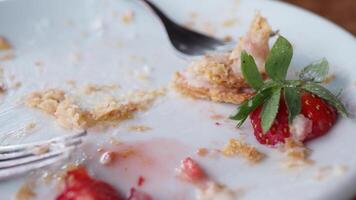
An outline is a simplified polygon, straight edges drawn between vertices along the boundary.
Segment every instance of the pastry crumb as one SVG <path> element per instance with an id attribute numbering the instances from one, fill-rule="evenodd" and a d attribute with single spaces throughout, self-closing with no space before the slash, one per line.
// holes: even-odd
<path id="1" fill-rule="evenodd" d="M 140 132 L 144 132 L 152 130 L 152 128 L 144 125 L 131 125 L 133 126 L 129 126 L 128 129 L 130 131 Z"/>
<path id="2" fill-rule="evenodd" d="M 101 101 L 101 103 L 90 109 L 86 109 L 80 106 L 80 104 L 74 101 L 72 96 L 59 89 L 49 89 L 38 92 L 34 92 L 28 95 L 25 100 L 25 104 L 30 107 L 39 109 L 40 110 L 55 117 L 58 124 L 63 127 L 69 129 L 75 129 L 80 130 L 92 127 L 101 124 L 113 123 L 132 118 L 135 112 L 147 109 L 153 102 L 156 98 L 165 94 L 165 89 L 160 89 L 148 91 L 139 90 L 131 92 L 125 95 L 120 100 L 113 97 L 109 97 Z"/>
<path id="3" fill-rule="evenodd" d="M 209 152 L 210 151 L 206 148 L 199 148 L 196 152 L 196 154 L 202 157 L 208 156 L 207 155 Z"/>
<path id="4" fill-rule="evenodd" d="M 38 155 L 44 154 L 48 152 L 49 152 L 50 148 L 48 145 L 43 145 L 39 146 L 35 146 L 31 151 L 33 154 Z"/>
<path id="5" fill-rule="evenodd" d="M 67 80 L 66 82 L 69 86 L 74 87 L 76 87 L 76 83 L 77 84 L 75 80 Z"/>
<path id="6" fill-rule="evenodd" d="M 336 76 L 335 74 L 329 74 L 325 79 L 323 82 L 324 84 L 328 84 L 335 80 Z"/>
<path id="7" fill-rule="evenodd" d="M 197 190 L 196 197 L 197 200 L 234 200 L 240 196 L 242 192 L 240 189 L 234 190 L 229 188 L 225 185 L 210 181 L 211 182 L 208 182 L 206 186 Z"/>
<path id="8" fill-rule="evenodd" d="M 224 20 L 222 24 L 223 27 L 226 28 L 232 27 L 236 24 L 237 20 L 235 19 L 226 19 L 228 20 Z"/>
<path id="9" fill-rule="evenodd" d="M 111 91 L 116 90 L 120 87 L 119 86 L 114 84 L 108 85 L 89 84 L 85 86 L 83 90 L 84 90 L 84 93 L 88 95 L 92 94 L 96 92 Z"/>
<path id="10" fill-rule="evenodd" d="M 234 39 L 233 38 L 231 35 L 227 35 L 223 37 L 223 40 L 226 42 L 230 42 Z"/>
<path id="11" fill-rule="evenodd" d="M 133 11 L 131 10 L 126 10 L 123 14 L 121 18 L 122 22 L 123 22 L 127 24 L 129 24 L 133 22 L 134 18 L 134 16 L 135 16 Z"/>
<path id="12" fill-rule="evenodd" d="M 210 116 L 211 119 L 216 120 L 221 120 L 226 118 L 222 115 L 220 114 L 219 114 L 214 114 Z"/>
<path id="13" fill-rule="evenodd" d="M 25 131 L 28 131 L 26 132 L 34 130 L 36 127 L 37 126 L 35 122 L 31 122 L 27 124 L 25 128 Z"/>
<path id="14" fill-rule="evenodd" d="M 338 165 L 323 166 L 318 168 L 314 177 L 316 180 L 321 181 L 322 181 L 331 176 L 338 176 L 342 175 L 347 172 L 349 168 L 347 165 L 341 164 L 336 164 Z"/>
<path id="15" fill-rule="evenodd" d="M 236 155 L 240 155 L 247 160 L 252 163 L 257 163 L 261 161 L 265 156 L 264 154 L 259 151 L 254 147 L 236 139 L 230 139 L 228 143 L 223 147 L 221 151 L 224 156 L 231 157 Z"/>
<path id="16" fill-rule="evenodd" d="M 15 196 L 15 200 L 28 200 L 32 199 L 36 197 L 36 194 L 34 190 L 35 184 L 36 183 L 29 183 L 27 182 L 23 184 L 16 193 Z"/>
<path id="17" fill-rule="evenodd" d="M 2 36 L 0 36 L 0 51 L 4 50 L 8 50 L 12 48 L 12 46 L 6 38 Z"/>
<path id="18" fill-rule="evenodd" d="M 286 159 L 282 162 L 282 167 L 286 168 L 287 169 L 291 169 L 303 166 L 310 165 L 314 164 L 314 161 L 310 159 L 309 158 L 311 151 L 310 149 L 306 148 L 302 142 L 294 140 L 293 138 L 286 138 L 285 143 L 282 147 L 282 152 L 286 155 Z"/>
<path id="19" fill-rule="evenodd" d="M 7 61 L 11 60 L 15 57 L 15 53 L 13 51 L 9 51 L 5 53 L 0 55 L 0 61 Z"/>

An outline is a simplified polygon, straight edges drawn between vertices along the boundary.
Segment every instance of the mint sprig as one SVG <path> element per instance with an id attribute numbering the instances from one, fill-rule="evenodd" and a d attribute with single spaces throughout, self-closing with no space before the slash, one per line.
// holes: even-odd
<path id="1" fill-rule="evenodd" d="M 311 81 L 313 82 L 320 83 L 324 81 L 328 73 L 329 69 L 329 65 L 328 61 L 324 58 L 320 60 L 313 63 L 312 63 L 304 68 L 301 72 L 299 76 L 300 79 L 306 81 Z"/>
<path id="2" fill-rule="evenodd" d="M 262 129 L 264 133 L 268 131 L 272 125 L 274 120 L 277 115 L 279 107 L 279 103 L 281 94 L 281 88 L 278 88 L 274 89 L 271 95 L 264 105 L 261 114 L 261 121 Z"/>
<path id="3" fill-rule="evenodd" d="M 268 75 L 272 80 L 277 81 L 284 81 L 286 77 L 289 65 L 291 61 L 293 53 L 293 49 L 291 44 L 290 44 L 288 40 L 281 36 L 279 36 L 272 48 L 267 58 L 265 66 L 266 71 Z"/>
<path id="4" fill-rule="evenodd" d="M 250 55 L 245 52 L 247 51 L 242 51 L 241 56 L 241 70 L 246 82 L 254 89 L 257 90 L 263 85 L 263 79 L 260 73 L 259 72 L 256 64 L 253 57 Z"/>
<path id="5" fill-rule="evenodd" d="M 275 119 L 278 112 L 281 95 L 283 95 L 288 111 L 288 119 L 289 123 L 292 123 L 294 118 L 301 112 L 301 92 L 306 91 L 316 95 L 325 100 L 337 109 L 342 116 L 348 116 L 348 113 L 346 109 L 339 99 L 327 89 L 320 85 L 327 75 L 329 69 L 329 65 L 326 59 L 324 58 L 305 67 L 301 72 L 299 76 L 301 80 L 285 80 L 292 57 L 293 53 L 293 49 L 288 40 L 281 36 L 280 35 L 274 44 L 267 58 L 265 66 L 266 72 L 270 79 L 264 81 L 252 56 L 245 51 L 241 52 L 241 70 L 246 82 L 256 91 L 255 95 L 241 104 L 230 118 L 237 121 L 237 126 L 240 127 L 248 117 L 250 113 L 260 106 L 264 106 L 261 115 L 261 123 L 264 134 L 270 129 Z"/>
<path id="6" fill-rule="evenodd" d="M 301 112 L 301 99 L 299 89 L 295 87 L 285 87 L 284 90 L 284 95 L 286 104 L 288 111 L 288 119 L 289 123 L 292 123 L 293 119 Z"/>

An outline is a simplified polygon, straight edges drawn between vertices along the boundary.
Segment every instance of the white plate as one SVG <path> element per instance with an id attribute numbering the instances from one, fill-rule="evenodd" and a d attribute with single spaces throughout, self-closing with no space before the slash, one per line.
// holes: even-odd
<path id="1" fill-rule="evenodd" d="M 147 181 L 142 189 L 152 194 L 155 199 L 191 199 L 194 194 L 194 187 L 182 183 L 174 177 L 174 166 L 178 166 L 180 159 L 190 155 L 197 159 L 214 179 L 231 187 L 243 188 L 245 192 L 240 199 L 347 199 L 354 193 L 356 182 L 356 159 L 354 151 L 356 123 L 349 119 L 341 119 L 327 136 L 307 144 L 313 151 L 311 158 L 316 161 L 315 165 L 291 172 L 280 168 L 280 161 L 284 158 L 277 150 L 259 145 L 251 133 L 251 129 L 248 123 L 240 130 L 234 129 L 234 122 L 221 120 L 222 126 L 216 126 L 214 121 L 209 116 L 214 112 L 228 116 L 236 106 L 186 99 L 170 91 L 167 96 L 158 101 L 155 106 L 133 120 L 125 121 L 117 128 L 104 131 L 91 130 L 88 143 L 106 143 L 110 137 L 116 137 L 122 141 L 147 143 L 154 146 L 153 152 L 162 158 L 156 165 L 163 165 L 164 171 L 142 167 L 128 175 L 121 171 L 115 177 L 112 172 L 120 169 L 108 169 L 99 165 L 96 159 L 89 162 L 89 167 L 95 176 L 108 181 L 118 187 L 124 193 L 134 184 L 138 175 L 147 176 Z M 0 2 L 0 35 L 6 36 L 15 47 L 16 56 L 15 60 L 0 63 L 4 68 L 6 78 L 13 74 L 22 84 L 19 90 L 12 90 L 4 97 L 0 109 L 3 110 L 14 104 L 30 91 L 53 87 L 71 90 L 65 81 L 76 80 L 79 86 L 89 83 L 117 83 L 127 89 L 168 85 L 174 71 L 187 67 L 188 62 L 180 59 L 172 50 L 160 23 L 151 13 L 134 1 L 84 0 L 63 0 L 59 1 L 35 0 L 12 0 Z M 195 23 L 201 31 L 208 26 L 216 30 L 215 34 L 222 37 L 229 33 L 236 38 L 245 32 L 256 10 L 266 16 L 272 27 L 291 41 L 294 47 L 293 69 L 304 66 L 312 61 L 325 57 L 330 61 L 336 79 L 331 86 L 332 89 L 343 88 L 348 107 L 353 107 L 351 100 L 356 97 L 356 88 L 353 84 L 356 80 L 356 41 L 353 36 L 331 23 L 314 15 L 294 7 L 274 1 L 243 0 L 239 1 L 225 0 L 218 1 L 210 0 L 154 0 L 157 4 L 178 22 L 188 22 L 192 12 L 199 13 Z M 20 106 L 8 115 L 1 117 L 1 134 L 32 121 L 37 122 L 39 129 L 28 136 L 10 137 L 1 142 L 9 144 L 45 139 L 68 132 L 60 128 L 45 114 Z M 193 154 L 198 147 L 221 148 L 229 138 L 244 138 L 248 142 L 267 154 L 268 158 L 259 165 L 251 166 L 239 158 L 202 158 Z M 18 178 L 0 183 L 1 200 L 12 199 L 15 192 L 25 179 Z M 349 169 L 344 173 L 331 173 L 322 181 L 316 180 L 315 175 L 320 167 L 345 165 Z M 130 70 L 142 70 L 146 65 L 153 69 L 150 83 L 140 81 L 128 74 Z M 125 128 L 130 124 L 142 124 L 150 126 L 154 129 L 147 133 L 128 133 Z M 136 13 L 133 23 L 124 25 L 119 18 L 129 9 Z M 38 198 L 50 199 L 53 192 L 43 187 L 38 194 Z M 237 19 L 237 23 L 229 28 L 223 28 L 222 22 L 230 19 Z M 42 73 L 35 65 L 36 60 L 44 62 Z M 80 53 L 82 58 L 78 63 L 73 57 L 75 53 Z"/>

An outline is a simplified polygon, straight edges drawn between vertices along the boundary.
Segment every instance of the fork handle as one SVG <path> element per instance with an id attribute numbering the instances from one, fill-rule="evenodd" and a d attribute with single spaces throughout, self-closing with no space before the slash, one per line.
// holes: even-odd
<path id="1" fill-rule="evenodd" d="M 168 24 L 172 24 L 176 25 L 176 23 L 170 20 L 163 11 L 162 11 L 154 4 L 150 1 L 148 0 L 139 0 L 142 2 L 154 12 L 160 19 L 165 26 Z"/>

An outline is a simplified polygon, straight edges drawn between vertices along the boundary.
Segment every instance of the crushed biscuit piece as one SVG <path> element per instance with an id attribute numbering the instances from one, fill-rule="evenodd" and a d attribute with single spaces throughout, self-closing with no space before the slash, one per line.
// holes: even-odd
<path id="1" fill-rule="evenodd" d="M 339 176 L 343 174 L 348 170 L 348 166 L 341 164 L 337 164 L 339 165 L 323 166 L 318 168 L 317 170 L 314 178 L 317 180 L 321 181 L 326 179 L 327 178 L 331 176 Z"/>
<path id="2" fill-rule="evenodd" d="M 7 39 L 4 38 L 6 37 L 0 36 L 0 51 L 4 50 L 8 50 L 12 48 L 11 44 L 9 43 Z"/>
<path id="3" fill-rule="evenodd" d="M 228 19 L 224 21 L 223 22 L 222 26 L 226 28 L 231 27 L 232 27 L 236 24 L 237 20 L 235 19 Z"/>
<path id="4" fill-rule="evenodd" d="M 30 122 L 32 123 L 27 124 L 25 128 L 25 131 L 28 131 L 26 132 L 31 131 L 36 128 L 36 123 L 34 122 Z"/>
<path id="5" fill-rule="evenodd" d="M 15 57 L 15 53 L 13 51 L 9 51 L 5 53 L 0 55 L 0 61 L 8 61 L 14 58 Z"/>
<path id="6" fill-rule="evenodd" d="M 220 114 L 214 114 L 210 116 L 211 119 L 216 120 L 220 120 L 226 118 L 222 115 Z"/>
<path id="7" fill-rule="evenodd" d="M 66 83 L 72 87 L 76 87 L 76 81 L 74 80 L 67 80 Z"/>
<path id="8" fill-rule="evenodd" d="M 206 148 L 199 148 L 196 152 L 196 154 L 203 157 L 207 155 L 209 152 L 210 151 Z"/>
<path id="9" fill-rule="evenodd" d="M 230 42 L 234 39 L 233 38 L 231 35 L 228 35 L 224 36 L 223 40 L 226 42 Z"/>
<path id="10" fill-rule="evenodd" d="M 4 71 L 2 66 L 0 66 L 0 93 L 4 93 L 6 90 L 7 89 L 6 86 L 4 78 Z"/>
<path id="11" fill-rule="evenodd" d="M 281 164 L 283 164 L 282 166 L 288 169 L 292 169 L 298 167 L 304 166 L 306 165 L 310 165 L 314 163 L 314 161 L 309 159 L 310 153 L 311 151 L 307 148 L 306 148 L 302 142 L 294 140 L 293 138 L 286 138 L 284 146 L 283 144 L 282 150 L 288 158 Z"/>
<path id="12" fill-rule="evenodd" d="M 237 190 L 233 190 L 228 187 L 225 185 L 210 181 L 210 182 L 207 183 L 206 187 L 200 188 L 197 190 L 196 197 L 197 200 L 233 200 L 237 198 L 240 194 L 243 191 Z"/>
<path id="13" fill-rule="evenodd" d="M 141 132 L 145 132 L 151 130 L 152 130 L 152 128 L 144 125 L 131 125 L 133 126 L 129 126 L 128 129 L 130 131 Z"/>
<path id="14" fill-rule="evenodd" d="M 39 155 L 49 152 L 50 148 L 48 145 L 42 145 L 40 146 L 35 146 L 31 151 L 33 154 L 38 155 Z"/>
<path id="15" fill-rule="evenodd" d="M 58 124 L 67 129 L 84 129 L 92 127 L 99 124 L 104 124 L 112 122 L 118 122 L 123 120 L 132 118 L 134 112 L 147 109 L 157 97 L 164 95 L 166 89 L 161 89 L 148 91 L 138 90 L 140 91 L 135 91 L 123 96 L 120 100 L 113 97 L 109 97 L 101 102 L 93 108 L 88 109 L 84 109 L 67 94 L 64 91 L 56 89 L 50 89 L 40 92 L 34 92 L 28 95 L 25 101 L 25 104 L 30 107 L 37 108 L 55 117 Z"/>
<path id="16" fill-rule="evenodd" d="M 224 146 L 222 150 L 221 150 L 223 154 L 224 155 L 228 157 L 239 155 L 243 156 L 244 158 L 253 163 L 257 163 L 261 161 L 265 156 L 264 154 L 260 152 L 254 147 L 247 144 L 236 139 L 230 139 L 228 143 Z"/>
<path id="17" fill-rule="evenodd" d="M 32 199 L 36 197 L 36 194 L 34 190 L 35 184 L 35 183 L 30 182 L 32 183 L 24 183 L 16 193 L 15 198 L 15 200 L 28 200 Z"/>
<path id="18" fill-rule="evenodd" d="M 49 114 L 54 114 L 60 102 L 64 101 L 65 97 L 65 95 L 64 91 L 60 90 L 52 89 L 51 89 L 41 92 L 34 92 L 27 96 L 25 104 L 30 107 L 38 108 L 43 111 Z"/>
<path id="19" fill-rule="evenodd" d="M 134 12 L 131 10 L 126 10 L 123 14 L 121 18 L 122 21 L 127 24 L 131 23 L 134 19 Z"/>
<path id="20" fill-rule="evenodd" d="M 118 152 L 118 156 L 120 156 L 122 158 L 127 158 L 131 157 L 131 156 L 136 154 L 136 152 L 133 148 L 129 148 L 127 149 L 126 149 L 122 151 Z"/>
<path id="21" fill-rule="evenodd" d="M 101 85 L 93 84 L 89 84 L 84 87 L 84 93 L 88 95 L 96 92 L 105 91 L 110 91 L 115 90 L 119 88 L 118 85 L 113 84 L 111 85 Z"/>
<path id="22" fill-rule="evenodd" d="M 336 77 L 335 74 L 331 74 L 327 76 L 323 82 L 324 84 L 328 84 L 335 80 Z"/>

